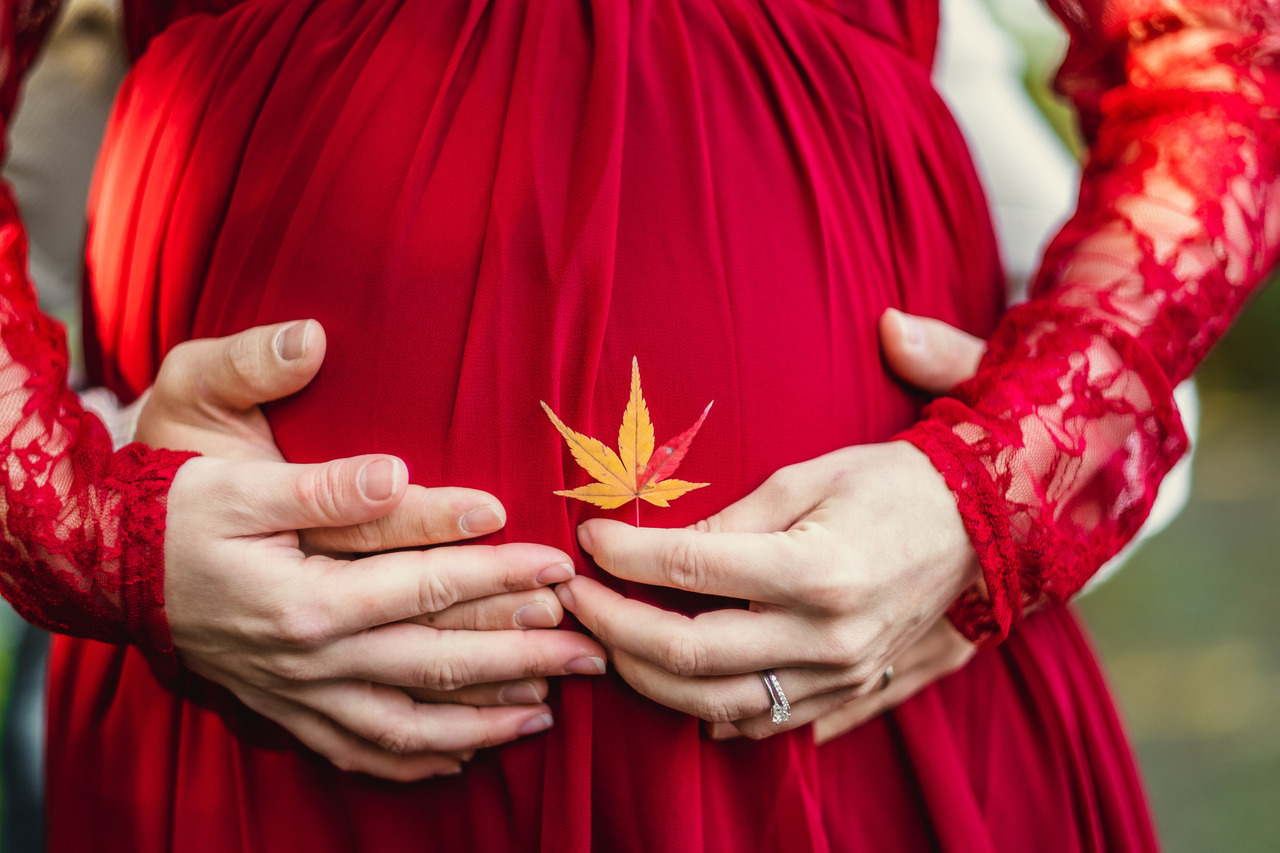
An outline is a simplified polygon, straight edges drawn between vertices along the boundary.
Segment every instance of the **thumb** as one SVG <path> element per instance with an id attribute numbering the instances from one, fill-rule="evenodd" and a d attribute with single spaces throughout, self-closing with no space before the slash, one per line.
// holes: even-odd
<path id="1" fill-rule="evenodd" d="M 822 501 L 821 490 L 815 486 L 822 481 L 812 479 L 809 474 L 823 463 L 819 459 L 782 468 L 772 475 L 754 491 L 713 515 L 695 524 L 692 528 L 702 532 L 723 533 L 772 533 L 788 530 Z"/>
<path id="2" fill-rule="evenodd" d="M 303 388 L 317 373 L 325 355 L 326 337 L 320 322 L 313 320 L 302 320 L 256 327 L 224 338 L 192 340 L 177 346 L 166 356 L 156 381 L 156 393 L 167 398 L 237 412 L 289 395 Z"/>
<path id="3" fill-rule="evenodd" d="M 929 393 L 943 395 L 956 385 L 972 377 L 985 351 L 985 341 L 938 320 L 910 315 L 888 308 L 880 318 L 879 327 L 882 348 L 889 366 L 899 378 Z"/>

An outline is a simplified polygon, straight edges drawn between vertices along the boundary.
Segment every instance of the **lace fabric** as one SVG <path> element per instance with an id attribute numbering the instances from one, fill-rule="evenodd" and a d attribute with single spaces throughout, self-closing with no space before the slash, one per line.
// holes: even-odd
<path id="1" fill-rule="evenodd" d="M 923 420 L 902 435 L 929 456 L 954 492 L 985 577 L 955 603 L 949 616 L 971 640 L 989 643 L 1003 638 L 1027 607 L 1066 599 L 1133 536 L 1148 513 L 1160 481 L 1187 446 L 1170 391 L 1202 359 L 1278 259 L 1280 148 L 1275 121 L 1280 102 L 1280 3 L 1120 0 L 1051 3 L 1073 36 L 1057 85 L 1079 108 L 1090 147 L 1077 211 L 1048 247 L 1029 302 L 1003 317 L 976 376 L 927 408 Z"/>
<path id="2" fill-rule="evenodd" d="M 154 450 L 135 444 L 114 453 L 110 436 L 97 418 L 86 414 L 67 385 L 68 356 L 62 327 L 39 312 L 27 271 L 27 242 L 10 189 L 0 186 L 0 394 L 0 454 L 6 462 L 0 472 L 0 590 L 26 620 L 56 631 L 112 642 L 139 644 L 163 671 L 177 666 L 163 610 L 163 553 L 166 495 L 176 469 L 193 454 Z M 56 2 L 6 2 L 0 22 L 0 131 L 5 130 L 16 99 L 20 80 L 57 12 Z"/>

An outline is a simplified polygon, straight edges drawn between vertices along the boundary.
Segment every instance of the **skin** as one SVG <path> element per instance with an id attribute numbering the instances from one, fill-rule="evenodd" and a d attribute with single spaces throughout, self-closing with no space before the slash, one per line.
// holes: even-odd
<path id="1" fill-rule="evenodd" d="M 325 337 L 317 322 L 260 327 L 226 339 L 194 341 L 172 350 L 140 415 L 137 438 L 155 446 L 195 449 L 214 455 L 191 460 L 180 468 L 168 496 L 165 597 L 172 638 L 185 667 L 231 689 L 247 706 L 275 721 L 339 767 L 401 781 L 458 772 L 474 750 L 546 729 L 553 722 L 545 700 L 548 676 L 604 672 L 604 651 L 582 634 L 552 630 L 564 614 L 548 585 L 573 577 L 572 559 L 554 548 L 521 543 L 496 546 L 449 545 L 502 527 L 507 513 L 494 496 L 468 489 L 427 489 L 409 484 L 404 462 L 392 456 L 361 456 L 313 466 L 283 463 L 258 403 L 294 392 L 315 376 L 325 353 Z M 422 545 L 447 546 L 353 559 L 350 554 Z"/>
<path id="2" fill-rule="evenodd" d="M 714 611 L 690 618 L 627 599 L 590 579 L 578 577 L 556 589 L 562 602 L 607 649 L 618 673 L 650 699 L 708 720 L 715 735 L 760 738 L 818 720 L 817 737 L 827 739 L 899 702 L 967 661 L 973 652 L 945 621 L 945 610 L 958 594 L 980 578 L 973 551 L 948 488 L 924 455 L 908 444 L 896 442 L 847 448 L 776 472 L 753 494 L 687 530 L 640 529 L 605 519 L 592 519 L 579 527 L 579 542 L 603 569 L 622 579 L 748 600 L 751 608 Z M 982 345 L 940 324 L 907 318 L 892 311 L 880 323 L 887 358 L 903 377 L 935 390 L 973 373 Z M 791 704 L 791 720 L 778 727 L 769 720 L 770 700 L 757 673 L 775 668 Z M 897 676 L 887 690 L 878 690 L 891 663 Z"/>
<path id="3" fill-rule="evenodd" d="M 259 404 L 304 388 L 319 368 L 327 348 L 323 329 L 315 321 L 298 321 L 185 344 L 170 352 L 142 410 L 136 438 L 150 444 L 204 452 L 181 469 L 169 497 L 170 529 L 185 533 L 167 540 L 166 608 L 178 653 L 187 667 L 231 689 L 248 706 L 276 721 L 338 766 L 400 781 L 459 772 L 474 750 L 542 730 L 552 722 L 545 700 L 549 675 L 602 673 L 605 650 L 591 638 L 553 629 L 564 613 L 551 589 L 573 563 L 560 551 L 536 545 L 461 546 L 353 559 L 353 554 L 458 542 L 502 528 L 507 512 L 493 495 L 461 488 L 428 489 L 408 483 L 402 461 L 370 455 L 313 466 L 284 465 Z M 594 622 L 621 673 L 647 695 L 712 720 L 712 737 L 765 736 L 779 730 L 767 722 L 768 700 L 754 671 L 777 666 L 794 708 L 790 727 L 811 720 L 820 742 L 894 706 L 968 660 L 974 649 L 935 611 L 951 599 L 930 585 L 957 590 L 974 575 L 953 524 L 937 542 L 894 540 L 890 530 L 872 540 L 929 568 L 899 597 L 890 584 L 866 588 L 868 557 L 837 530 L 849 513 L 872 513 L 864 529 L 873 531 L 880 509 L 852 484 L 871 477 L 901 478 L 907 484 L 932 476 L 907 447 L 886 445 L 781 471 L 756 494 L 697 526 L 698 542 L 755 535 L 772 541 L 780 558 L 844 566 L 841 571 L 813 574 L 793 590 L 758 588 L 763 572 L 755 567 L 755 579 L 665 574 L 666 582 L 691 588 L 753 590 L 751 618 L 795 636 L 844 636 L 841 655 L 797 657 L 785 665 L 748 643 L 732 662 L 678 661 L 680 625 L 579 579 L 559 587 L 560 597 Z M 941 323 L 888 312 L 880 323 L 886 359 L 901 377 L 927 390 L 941 392 L 974 372 L 983 343 Z M 628 543 L 606 528 L 597 544 L 593 521 L 586 536 L 609 566 L 660 582 L 673 552 L 694 555 L 679 539 Z M 859 603 L 842 611 L 819 599 L 841 588 Z M 893 614 L 911 600 L 907 631 L 884 631 Z M 934 489 L 923 511 L 945 515 L 951 497 Z M 715 642 L 737 642 L 719 626 L 705 626 Z M 887 689 L 875 689 L 890 661 L 897 675 Z"/>

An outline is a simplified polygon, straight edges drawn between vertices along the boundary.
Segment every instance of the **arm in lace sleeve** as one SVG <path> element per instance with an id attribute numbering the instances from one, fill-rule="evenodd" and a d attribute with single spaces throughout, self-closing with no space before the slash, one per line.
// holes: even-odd
<path id="1" fill-rule="evenodd" d="M 0 590 L 25 619 L 53 630 L 113 642 L 138 644 L 164 669 L 177 665 L 163 611 L 163 547 L 166 494 L 178 466 L 190 456 L 133 445 L 116 453 L 100 420 L 85 413 L 66 385 L 67 353 L 62 328 L 39 312 L 27 271 L 27 239 L 9 186 L 0 183 L 0 456 Z M 0 153 L 22 78 L 55 14 L 57 3 L 37 0 L 0 0 Z"/>
<path id="2" fill-rule="evenodd" d="M 1161 479 L 1187 446 L 1170 391 L 1203 357 L 1277 260 L 1280 226 L 1280 3 L 1275 0 L 1059 0 L 1051 3 L 1072 33 L 1072 46 L 1058 79 L 1059 88 L 1076 102 L 1090 146 L 1077 212 L 1047 250 L 1030 302 L 1011 310 L 997 328 L 976 377 L 926 409 L 924 419 L 902 435 L 927 454 L 949 483 L 979 558 L 985 580 L 958 600 L 949 615 L 973 641 L 999 641 L 1029 605 L 1067 599 L 1134 534 L 1146 516 Z"/>

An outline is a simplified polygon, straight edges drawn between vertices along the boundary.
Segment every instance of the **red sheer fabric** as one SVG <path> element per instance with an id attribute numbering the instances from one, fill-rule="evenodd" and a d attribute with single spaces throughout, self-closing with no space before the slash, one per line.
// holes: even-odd
<path id="1" fill-rule="evenodd" d="M 1280 227 L 1277 217 L 1280 139 L 1275 119 L 1280 103 L 1280 5 L 1273 2 L 1120 0 L 1052 3 L 1072 32 L 1072 45 L 1058 84 L 1080 107 L 1091 142 L 1078 211 L 1048 248 L 1029 303 L 1011 310 L 999 325 L 978 375 L 938 403 L 905 436 L 929 455 L 951 485 L 983 567 L 984 583 L 958 600 L 950 615 L 972 640 L 1002 640 L 1027 606 L 1067 599 L 1132 537 L 1148 513 L 1159 483 L 1187 444 L 1169 391 L 1199 362 L 1276 261 Z"/>
<path id="2" fill-rule="evenodd" d="M 98 419 L 83 412 L 76 396 L 66 388 L 67 360 L 65 337 L 59 325 L 40 313 L 28 278 L 26 237 L 9 187 L 0 185 L 0 401 L 0 454 L 6 461 L 0 472 L 0 590 L 24 618 L 55 631 L 113 642 L 138 644 L 168 671 L 177 666 L 163 612 L 163 550 L 165 495 L 177 467 L 191 455 L 155 451 L 136 444 L 113 454 L 111 439 Z M 57 3 L 6 2 L 0 22 L 0 134 L 13 110 L 21 81 L 56 13 Z"/>

